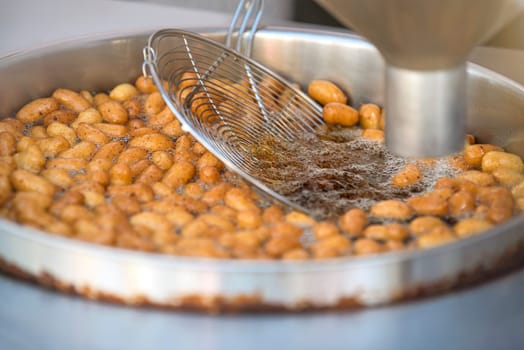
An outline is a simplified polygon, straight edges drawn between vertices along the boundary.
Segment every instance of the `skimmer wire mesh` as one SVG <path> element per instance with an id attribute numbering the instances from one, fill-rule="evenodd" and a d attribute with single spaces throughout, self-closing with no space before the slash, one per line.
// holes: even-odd
<path id="1" fill-rule="evenodd" d="M 278 183 L 274 176 L 264 176 L 263 163 L 255 155 L 261 140 L 270 138 L 278 142 L 291 142 L 304 133 L 314 133 L 323 122 L 321 109 L 315 102 L 284 79 L 256 62 L 221 44 L 195 33 L 172 29 L 165 29 L 152 34 L 144 51 L 144 71 L 152 76 L 162 95 L 185 129 L 232 170 L 263 191 L 278 200 L 301 210 L 306 210 L 278 193 L 277 187 Z"/>

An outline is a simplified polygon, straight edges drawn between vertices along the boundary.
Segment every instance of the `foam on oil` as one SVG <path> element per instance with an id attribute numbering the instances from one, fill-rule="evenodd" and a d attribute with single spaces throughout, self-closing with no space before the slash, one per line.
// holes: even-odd
<path id="1" fill-rule="evenodd" d="M 357 207 L 366 210 L 378 201 L 390 199 L 403 199 L 429 191 L 438 178 L 457 175 L 446 159 L 436 159 L 431 166 L 420 166 L 424 174 L 423 178 L 417 184 L 404 188 L 397 188 L 391 184 L 392 177 L 408 164 L 414 160 L 397 156 L 389 152 L 383 143 L 362 138 L 360 128 L 327 127 L 318 135 L 306 134 L 301 138 L 291 143 L 278 141 L 270 137 L 263 138 L 253 151 L 255 156 L 260 160 L 260 172 L 257 176 L 279 193 L 308 209 L 315 216 L 321 218 L 330 218 L 341 214 L 351 208 Z"/>

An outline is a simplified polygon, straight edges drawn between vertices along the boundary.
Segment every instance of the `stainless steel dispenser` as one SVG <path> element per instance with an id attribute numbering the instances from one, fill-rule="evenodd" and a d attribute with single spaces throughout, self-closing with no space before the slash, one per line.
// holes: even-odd
<path id="1" fill-rule="evenodd" d="M 386 144 L 392 152 L 405 156 L 441 156 L 462 150 L 464 142 L 466 106 L 466 61 L 471 49 L 493 34 L 512 14 L 518 6 L 516 0 L 315 0 L 344 24 L 363 35 L 375 45 L 386 59 Z"/>

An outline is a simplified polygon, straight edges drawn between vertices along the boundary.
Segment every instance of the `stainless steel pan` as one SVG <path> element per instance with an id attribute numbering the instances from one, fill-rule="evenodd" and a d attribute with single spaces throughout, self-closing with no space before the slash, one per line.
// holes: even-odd
<path id="1" fill-rule="evenodd" d="M 434 249 L 383 254 L 374 256 L 303 262 L 216 260 L 174 257 L 109 248 L 50 235 L 6 221 L 0 221 L 0 265 L 7 271 L 63 290 L 82 294 L 90 298 L 114 300 L 130 304 L 150 304 L 170 307 L 203 309 L 208 311 L 228 309 L 239 310 L 273 308 L 292 310 L 315 308 L 340 308 L 375 305 L 445 290 L 485 278 L 497 272 L 520 263 L 523 259 L 524 219 L 522 215 L 484 234 Z M 0 115 L 8 116 L 31 99 L 48 95 L 59 86 L 72 89 L 106 90 L 118 83 L 135 79 L 141 72 L 141 51 L 150 33 L 128 33 L 119 35 L 78 40 L 18 53 L 0 59 Z M 339 33 L 283 28 L 265 28 L 256 34 L 253 51 L 254 58 L 285 76 L 304 85 L 315 77 L 332 80 L 351 93 L 354 105 L 365 101 L 382 102 L 384 64 L 376 49 L 358 37 Z M 472 64 L 468 68 L 469 106 L 468 131 L 479 137 L 480 141 L 496 143 L 524 157 L 524 87 L 493 72 Z M 220 40 L 224 37 L 223 30 L 202 30 L 207 34 Z"/>

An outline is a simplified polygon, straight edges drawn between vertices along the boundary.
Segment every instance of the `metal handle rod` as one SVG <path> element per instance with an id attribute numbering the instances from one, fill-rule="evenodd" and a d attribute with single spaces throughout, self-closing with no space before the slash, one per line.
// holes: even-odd
<path id="1" fill-rule="evenodd" d="M 232 48 L 233 36 L 239 21 L 240 21 L 235 47 L 236 51 L 240 52 L 249 57 L 251 53 L 252 42 L 263 12 L 263 0 L 241 0 L 237 6 L 228 30 L 225 43 L 226 46 Z M 249 31 L 246 44 L 242 52 L 242 44 L 241 39 L 246 30 L 247 25 L 252 18 L 253 21 Z"/>

